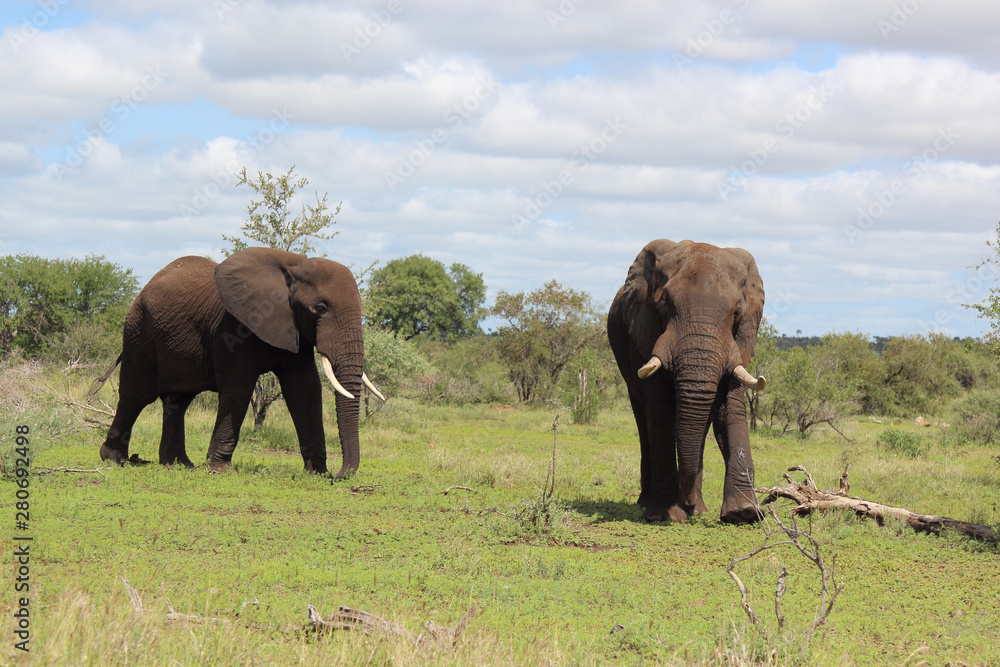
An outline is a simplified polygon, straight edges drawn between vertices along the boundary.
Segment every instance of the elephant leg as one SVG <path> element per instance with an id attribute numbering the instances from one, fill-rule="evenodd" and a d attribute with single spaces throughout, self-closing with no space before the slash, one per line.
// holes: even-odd
<path id="1" fill-rule="evenodd" d="M 252 382 L 230 383 L 219 391 L 219 408 L 207 455 L 208 462 L 213 471 L 220 471 L 230 467 L 234 451 L 238 443 L 240 430 L 248 409 L 254 386 Z"/>
<path id="2" fill-rule="evenodd" d="M 275 371 L 279 381 L 284 399 L 295 428 L 306 470 L 322 473 L 327 472 L 327 457 L 322 408 L 322 387 L 313 357 L 310 353 L 307 364 L 299 364 L 291 368 Z"/>
<path id="3" fill-rule="evenodd" d="M 649 490 L 648 504 L 642 517 L 648 521 L 685 521 L 688 513 L 682 503 L 679 484 L 676 445 L 676 422 L 674 396 L 662 381 L 653 380 L 644 388 L 644 402 L 645 424 L 641 428 L 647 435 L 648 464 Z"/>
<path id="4" fill-rule="evenodd" d="M 136 389 L 128 379 L 123 378 L 119 391 L 119 399 L 114 417 L 105 440 L 100 449 L 101 459 L 120 464 L 129 462 L 129 447 L 132 429 L 136 421 L 144 408 L 155 400 L 155 394 L 148 396 Z M 136 462 L 147 462 L 136 459 Z"/>
<path id="5" fill-rule="evenodd" d="M 640 493 L 636 504 L 644 508 L 649 506 L 652 493 L 651 489 L 650 470 L 649 438 L 647 430 L 647 420 L 645 407 L 641 398 L 635 395 L 630 388 L 629 397 L 638 432 L 640 444 Z"/>
<path id="6" fill-rule="evenodd" d="M 713 420 L 713 430 L 724 460 L 726 469 L 720 518 L 725 523 L 752 523 L 760 520 L 763 516 L 754 491 L 754 468 L 752 460 L 742 387 L 728 391 L 724 404 Z"/>
<path id="7" fill-rule="evenodd" d="M 184 421 L 186 411 L 190 404 L 197 394 L 193 393 L 168 392 L 160 396 L 163 407 L 163 416 L 161 437 L 159 449 L 159 463 L 168 465 L 180 463 L 188 467 L 194 467 L 186 453 Z"/>

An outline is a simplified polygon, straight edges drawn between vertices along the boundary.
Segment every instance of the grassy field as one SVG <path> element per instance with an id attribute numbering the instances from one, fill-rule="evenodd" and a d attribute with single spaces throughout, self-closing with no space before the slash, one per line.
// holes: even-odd
<path id="1" fill-rule="evenodd" d="M 706 448 L 705 495 L 711 514 L 677 525 L 645 525 L 634 502 L 638 492 L 638 447 L 634 424 L 623 404 L 601 413 L 597 424 L 573 425 L 563 412 L 555 439 L 554 492 L 546 498 L 543 489 L 553 454 L 553 421 L 559 408 L 525 409 L 505 406 L 437 407 L 394 399 L 362 424 L 362 468 L 343 483 L 304 473 L 290 419 L 277 405 L 257 435 L 244 429 L 231 474 L 153 465 L 110 469 L 95 473 L 44 472 L 49 467 L 97 468 L 104 431 L 83 425 L 82 413 L 39 397 L 42 381 L 55 392 L 81 395 L 90 377 L 29 377 L 29 395 L 0 414 L 5 471 L 0 487 L 7 538 L 0 604 L 8 629 L 20 595 L 14 591 L 13 535 L 31 535 L 31 663 L 39 665 L 284 665 L 363 664 L 493 665 L 788 664 L 833 665 L 1000 665 L 1000 556 L 996 548 L 957 537 L 915 534 L 902 524 L 881 526 L 843 514 L 804 519 L 845 586 L 827 622 L 803 649 L 804 635 L 820 601 L 816 567 L 788 546 L 767 552 L 737 567 L 768 637 L 749 624 L 725 566 L 762 544 L 762 526 L 729 527 L 718 522 L 723 462 L 711 438 Z M 830 431 L 803 439 L 752 436 L 758 486 L 779 484 L 788 465 L 805 465 L 823 488 L 835 487 L 845 464 L 852 463 L 850 494 L 923 512 L 1000 526 L 1000 477 L 995 450 L 947 441 L 939 429 L 922 429 L 932 447 L 924 458 L 910 458 L 877 446 L 875 437 L 890 424 L 847 424 L 852 444 Z M 320 635 L 304 631 L 310 603 L 325 617 L 342 605 L 370 612 L 420 634 L 424 621 L 453 627 L 471 606 L 479 610 L 455 644 L 349 631 Z M 30 530 L 14 532 L 13 446 L 17 424 L 31 428 Z M 210 400 L 198 400 L 188 414 L 188 451 L 194 461 L 203 458 L 215 415 Z M 155 460 L 159 433 L 159 406 L 150 406 L 135 429 L 132 451 Z M 775 580 L 782 565 L 788 569 L 784 627 L 779 633 L 774 614 Z M 13 633 L 5 629 L 0 661 L 27 665 L 30 656 L 14 649 Z M 121 580 L 133 585 L 144 606 L 140 615 Z M 335 464 L 340 445 L 329 443 Z"/>

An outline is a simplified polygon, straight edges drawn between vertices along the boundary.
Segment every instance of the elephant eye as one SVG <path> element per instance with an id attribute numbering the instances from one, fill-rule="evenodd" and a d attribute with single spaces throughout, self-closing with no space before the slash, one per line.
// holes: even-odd
<path id="1" fill-rule="evenodd" d="M 317 314 L 321 315 L 327 312 L 328 308 L 327 304 L 323 302 L 319 302 L 314 306 L 313 311 Z"/>

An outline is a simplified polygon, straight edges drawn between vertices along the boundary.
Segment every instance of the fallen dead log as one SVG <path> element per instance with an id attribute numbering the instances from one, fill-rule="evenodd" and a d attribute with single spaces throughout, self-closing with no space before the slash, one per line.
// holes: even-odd
<path id="1" fill-rule="evenodd" d="M 840 481 L 840 488 L 835 490 L 820 490 L 807 470 L 801 466 L 793 466 L 787 470 L 804 472 L 806 478 L 804 482 L 796 482 L 787 472 L 784 476 L 788 483 L 782 486 L 754 489 L 757 493 L 768 494 L 763 503 L 771 503 L 780 498 L 788 498 L 799 504 L 791 510 L 794 515 L 803 516 L 817 510 L 843 509 L 852 511 L 859 515 L 874 518 L 881 526 L 887 518 L 901 519 L 916 531 L 937 533 L 947 530 L 957 531 L 970 537 L 991 542 L 997 542 L 997 535 L 990 527 L 939 516 L 915 513 L 909 510 L 849 496 L 849 484 L 847 480 L 850 466 L 845 469 Z"/>
<path id="2" fill-rule="evenodd" d="M 451 644 L 456 643 L 462 632 L 478 611 L 476 607 L 470 607 L 460 622 L 452 628 L 437 625 L 430 620 L 422 624 L 426 634 L 417 635 L 399 624 L 364 611 L 341 605 L 333 615 L 323 618 L 315 607 L 311 604 L 306 608 L 309 620 L 308 629 L 323 631 L 344 630 L 358 630 L 367 635 L 380 635 L 399 636 L 418 644 L 430 639 L 447 642 Z"/>

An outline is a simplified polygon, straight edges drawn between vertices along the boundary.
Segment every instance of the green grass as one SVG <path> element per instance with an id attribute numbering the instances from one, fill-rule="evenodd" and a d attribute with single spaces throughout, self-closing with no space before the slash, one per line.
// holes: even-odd
<path id="1" fill-rule="evenodd" d="M 231 474 L 150 466 L 115 468 L 99 474 L 56 473 L 31 477 L 32 591 L 32 658 L 35 664 L 112 665 L 386 664 L 479 665 L 795 664 L 818 601 L 819 579 L 812 564 L 786 548 L 760 555 L 737 568 L 774 643 L 766 646 L 746 619 L 725 566 L 762 543 L 761 527 L 720 524 L 722 461 L 711 437 L 706 446 L 705 498 L 711 512 L 681 525 L 645 525 L 634 502 L 638 492 L 638 447 L 633 420 L 624 405 L 602 412 L 596 425 L 571 425 L 564 413 L 557 440 L 554 495 L 542 514 L 543 488 L 552 454 L 554 410 L 498 406 L 442 407 L 395 399 L 362 425 L 362 468 L 346 482 L 305 474 L 288 414 L 276 405 L 259 434 L 244 429 Z M 820 541 L 827 559 L 836 552 L 837 577 L 847 583 L 827 624 L 816 633 L 804 662 L 817 665 L 938 664 L 997 664 L 1000 660 L 1000 560 L 996 549 L 952 536 L 917 535 L 902 525 L 879 526 L 844 514 L 803 519 Z M 923 459 L 896 455 L 876 443 L 886 425 L 859 423 L 846 426 L 852 445 L 831 431 L 800 439 L 752 438 L 759 487 L 780 484 L 788 465 L 805 465 L 822 488 L 834 488 L 846 463 L 851 463 L 851 494 L 918 511 L 1000 526 L 1000 474 L 991 449 L 922 436 L 933 444 Z M 77 413 L 40 398 L 20 413 L 0 415 L 3 450 L 9 453 L 16 423 L 31 425 L 35 466 L 96 468 L 104 430 L 85 427 Z M 326 616 L 342 605 L 363 609 L 419 632 L 424 621 L 453 626 L 473 604 L 480 610 L 454 647 L 343 632 L 319 638 L 303 633 L 309 603 Z M 198 401 L 188 414 L 188 450 L 193 460 L 203 459 L 215 415 L 211 401 Z M 160 412 L 151 406 L 136 427 L 131 451 L 155 460 Z M 775 578 L 782 565 L 789 569 L 785 632 L 777 634 L 773 611 Z M 10 620 L 16 598 L 9 555 L 0 587 L 0 614 Z M 229 620 L 227 625 L 164 621 L 169 605 L 177 612 Z M 7 525 L 13 521 L 14 482 L 7 475 L 0 484 Z M 128 600 L 121 576 L 139 591 L 146 611 L 139 617 Z M 2 661 L 27 665 L 5 632 Z M 329 399 L 331 467 L 340 459 Z M 69 379 L 71 393 L 86 383 Z"/>

